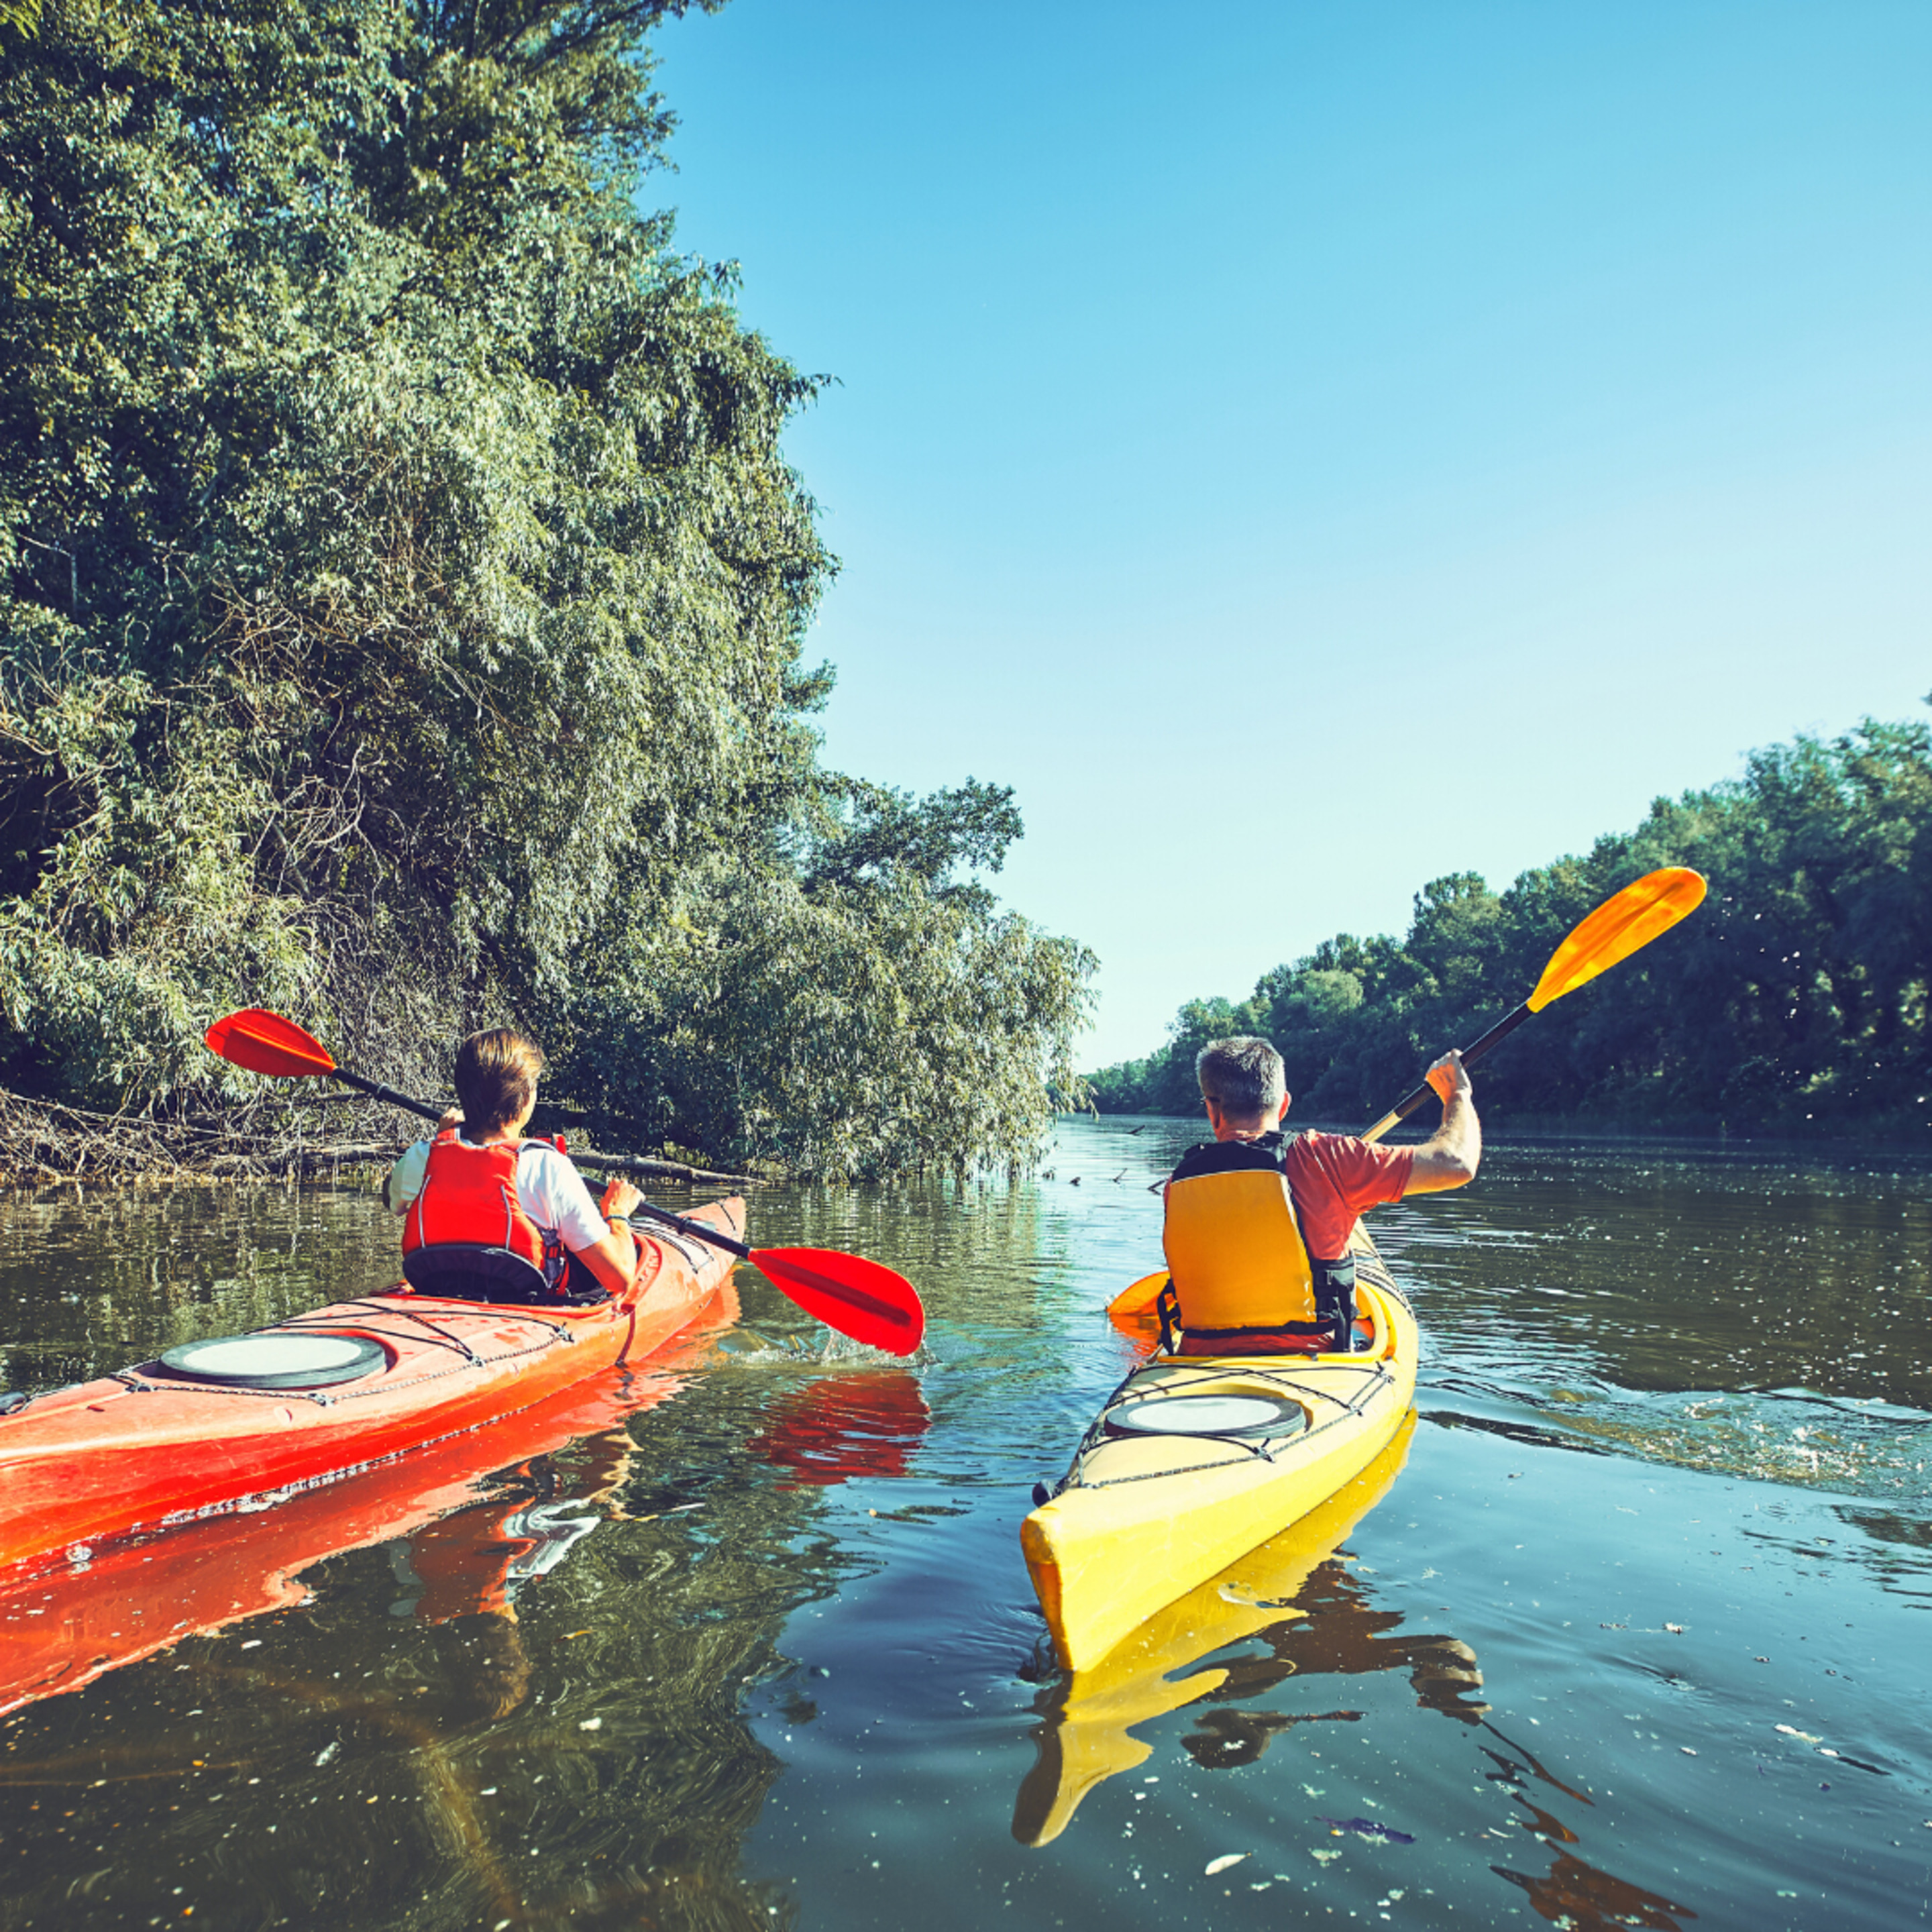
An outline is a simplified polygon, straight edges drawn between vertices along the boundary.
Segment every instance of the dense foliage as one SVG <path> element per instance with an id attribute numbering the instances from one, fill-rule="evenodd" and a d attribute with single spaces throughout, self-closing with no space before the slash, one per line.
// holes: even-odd
<path id="1" fill-rule="evenodd" d="M 1111 1111 L 1195 1112 L 1194 1054 L 1208 1040 L 1237 1031 L 1264 1034 L 1282 1052 L 1300 1115 L 1360 1123 L 1374 1118 L 1414 1084 L 1421 1066 L 1448 1046 L 1468 1042 L 1532 988 L 1561 937 L 1594 905 L 1636 876 L 1666 864 L 1694 866 L 1710 880 L 1710 897 L 1696 915 L 1602 979 L 1548 1007 L 1478 1074 L 1484 1104 L 1503 1120 L 1842 1132 L 1926 1125 L 1932 1076 L 1928 999 L 1932 979 L 1932 736 L 1922 724 L 1872 723 L 1828 743 L 1807 738 L 1754 754 L 1742 779 L 1654 804 L 1637 830 L 1523 875 L 1499 896 L 1472 872 L 1433 880 L 1420 894 L 1406 938 L 1335 937 L 1304 958 L 1264 974 L 1248 1000 L 1193 1001 L 1182 1008 L 1160 1052 L 1091 1077 L 1099 1105 Z"/>
<path id="2" fill-rule="evenodd" d="M 824 771 L 809 721 L 830 680 L 801 665 L 801 640 L 832 565 L 778 437 L 816 388 L 740 321 L 728 274 L 682 258 L 632 196 L 669 134 L 644 36 L 683 0 L 46 1 L 0 23 L 0 1080 L 87 1104 L 203 1113 L 243 1090 L 197 1044 L 215 1012 L 259 1002 L 301 1016 L 349 1063 L 442 1090 L 452 1036 L 484 1020 L 520 1019 L 550 1049 L 554 1092 L 716 1156 L 839 1174 L 1021 1155 L 1032 1144 L 1086 997 L 1088 956 L 998 910 L 978 885 L 1021 829 L 1009 793 L 976 782 L 920 802 Z"/>

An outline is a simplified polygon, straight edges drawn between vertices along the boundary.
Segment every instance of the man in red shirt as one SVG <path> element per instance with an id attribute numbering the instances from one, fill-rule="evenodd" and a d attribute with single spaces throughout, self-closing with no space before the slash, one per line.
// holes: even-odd
<path id="1" fill-rule="evenodd" d="M 1280 1126 L 1290 1104 L 1281 1057 L 1267 1040 L 1240 1036 L 1210 1044 L 1197 1058 L 1197 1075 L 1215 1142 L 1190 1150 L 1177 1166 L 1168 1187 L 1169 1262 L 1179 1243 L 1189 1258 L 1174 1270 L 1181 1322 L 1190 1333 L 1183 1353 L 1250 1353 L 1317 1346 L 1318 1330 L 1333 1341 L 1352 1318 L 1353 1267 L 1348 1251 L 1359 1214 L 1369 1207 L 1412 1194 L 1452 1190 L 1473 1180 L 1480 1161 L 1480 1131 L 1468 1075 L 1455 1051 L 1438 1060 L 1426 1076 L 1444 1104 L 1438 1132 L 1419 1148 L 1394 1148 L 1312 1131 L 1286 1136 Z M 1174 1187 L 1192 1180 L 1270 1169 L 1286 1177 L 1293 1223 L 1276 1202 L 1272 1235 L 1263 1197 L 1224 1187 L 1194 1203 L 1184 1226 L 1175 1221 Z M 1283 1318 L 1282 1276 L 1256 1244 L 1294 1246 L 1298 1228 L 1309 1268 L 1300 1296 L 1312 1293 L 1314 1308 L 1298 1310 L 1305 1318 Z M 1217 1253 L 1220 1238 L 1199 1219 L 1211 1198 L 1240 1221 L 1229 1223 L 1229 1252 Z"/>

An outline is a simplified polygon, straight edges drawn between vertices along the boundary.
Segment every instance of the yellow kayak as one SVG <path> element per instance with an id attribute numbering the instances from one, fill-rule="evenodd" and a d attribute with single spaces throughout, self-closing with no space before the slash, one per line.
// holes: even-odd
<path id="1" fill-rule="evenodd" d="M 1090 1670 L 1151 1616 L 1318 1507 L 1361 1473 L 1393 1438 L 1413 1402 L 1419 1334 L 1412 1309 L 1364 1236 L 1358 1236 L 1358 1323 L 1370 1328 L 1370 1343 L 1354 1353 L 1239 1358 L 1156 1357 L 1136 1369 L 1112 1395 L 1082 1440 L 1066 1478 L 1022 1525 L 1022 1550 L 1063 1666 L 1073 1672 Z"/>

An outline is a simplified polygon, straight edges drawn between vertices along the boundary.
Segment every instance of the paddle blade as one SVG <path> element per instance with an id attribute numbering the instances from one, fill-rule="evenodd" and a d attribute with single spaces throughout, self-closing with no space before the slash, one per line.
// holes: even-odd
<path id="1" fill-rule="evenodd" d="M 896 1354 L 908 1355 L 918 1348 L 924 1333 L 926 1312 L 911 1283 L 892 1270 L 862 1256 L 812 1248 L 753 1249 L 750 1259 L 779 1289 L 813 1317 L 856 1340 Z"/>
<path id="2" fill-rule="evenodd" d="M 1137 1280 L 1120 1292 L 1108 1305 L 1106 1312 L 1113 1317 L 1146 1316 L 1155 1311 L 1160 1294 L 1169 1277 L 1166 1269 Z"/>
<path id="3" fill-rule="evenodd" d="M 208 1049 L 234 1064 L 254 1072 L 278 1077 L 304 1077 L 330 1074 L 337 1070 L 332 1058 L 314 1037 L 287 1018 L 267 1010 L 248 1009 L 233 1012 L 216 1022 L 204 1036 Z"/>
<path id="4" fill-rule="evenodd" d="M 1574 929 L 1552 956 L 1526 1006 L 1533 1013 L 1587 982 L 1640 949 L 1694 911 L 1706 896 L 1706 881 L 1689 868 L 1666 868 L 1644 876 L 1606 900 Z"/>

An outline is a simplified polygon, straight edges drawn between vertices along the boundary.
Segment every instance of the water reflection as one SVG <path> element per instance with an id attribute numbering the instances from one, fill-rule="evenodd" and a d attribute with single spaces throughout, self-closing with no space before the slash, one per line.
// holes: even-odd
<path id="1" fill-rule="evenodd" d="M 1522 1888 L 1539 1916 L 1571 1932 L 1618 1932 L 1630 1927 L 1653 1928 L 1653 1932 L 1677 1932 L 1679 1924 L 1699 1916 L 1665 1898 L 1598 1870 L 1567 1853 L 1558 1853 L 1548 1873 L 1536 1877 L 1500 1865 L 1492 1868 L 1498 1876 Z"/>
<path id="2" fill-rule="evenodd" d="M 675 1358 L 359 1476 L 106 1552 L 93 1563 L 0 1595 L 0 1676 L 13 1712 L 0 1763 L 0 1838 L 17 1858 L 6 1922 L 70 1922 L 74 1900 L 108 1918 L 182 1918 L 220 1927 L 318 1922 L 404 1926 L 774 1927 L 793 1922 L 790 1890 L 743 1879 L 739 1848 L 780 1768 L 746 1716 L 756 1703 L 811 1721 L 802 1673 L 779 1646 L 784 1616 L 854 1563 L 808 1530 L 828 1484 L 896 1474 L 930 1420 L 911 1378 L 892 1371 L 808 1378 L 772 1396 L 767 1378 L 718 1378 L 724 1413 L 659 1427 L 703 1360 L 701 1340 Z M 784 1480 L 759 1480 L 734 1416 L 746 1392 L 772 1403 L 761 1444 Z M 63 1696 L 114 1670 L 116 1696 Z M 692 1448 L 715 1434 L 716 1458 Z"/>
<path id="3" fill-rule="evenodd" d="M 794 1486 L 832 1486 L 860 1476 L 892 1478 L 905 1474 L 911 1456 L 931 1425 L 931 1415 L 916 1377 L 902 1372 L 874 1370 L 814 1377 L 772 1407 L 764 1426 L 746 1444 L 751 1454 L 788 1473 L 786 1480 Z"/>
<path id="4" fill-rule="evenodd" d="M 1546 1870 L 1522 1870 L 1520 1857 L 1488 1865 L 1494 1876 L 1517 1888 L 1540 1918 L 1570 1932 L 1606 1932 L 1634 1926 L 1680 1932 L 1699 1912 L 1586 1856 L 1594 1801 L 1498 1726 L 1483 1694 L 1484 1675 L 1472 1646 L 1455 1635 L 1412 1630 L 1406 1613 L 1384 1606 L 1340 1547 L 1388 1498 L 1409 1455 L 1414 1415 L 1377 1462 L 1326 1504 L 1156 1617 L 1093 1670 L 1056 1677 L 1036 1698 L 1035 1759 L 1018 1791 L 1010 1828 L 1022 1845 L 1045 1846 L 1066 1832 L 1082 1802 L 1108 1779 L 1140 1767 L 1155 1749 L 1143 1731 L 1168 1714 L 1190 1711 L 1193 1721 L 1177 1742 L 1193 1764 L 1206 1772 L 1254 1766 L 1284 1735 L 1366 1721 L 1364 1678 L 1406 1672 L 1418 1708 L 1456 1720 L 1479 1752 L 1483 1782 L 1507 1795 L 1514 1810 L 1508 1827 L 1483 1826 L 1478 1841 L 1534 1840 L 1549 1856 Z M 1418 1838 L 1375 1816 L 1319 1816 L 1329 1840 L 1409 1847 Z M 1276 1702 L 1284 1689 L 1300 1693 L 1293 1709 Z M 1316 1849 L 1318 1862 L 1340 1855 Z"/>
<path id="5" fill-rule="evenodd" d="M 1586 1862 L 1562 1846 L 1578 1844 L 1579 1834 L 1532 1800 L 1523 1787 L 1526 1773 L 1586 1807 L 1592 1801 L 1552 1775 L 1534 1756 L 1486 1723 L 1483 1727 L 1504 1746 L 1503 1752 L 1485 1746 L 1484 1754 L 1492 1766 L 1485 1780 L 1505 1789 L 1520 1809 L 1515 1822 L 1553 1850 L 1550 1870 L 1538 1876 L 1499 1864 L 1491 1867 L 1496 1875 L 1522 1889 L 1540 1916 L 1570 1932 L 1616 1932 L 1616 1928 L 1643 1926 L 1658 1932 L 1678 1932 L 1680 1922 L 1696 1918 L 1697 1912 Z"/>
<path id="6" fill-rule="evenodd" d="M 1471 1694 L 1484 1681 L 1474 1652 L 1458 1638 L 1440 1634 L 1403 1635 L 1402 1613 L 1372 1609 L 1371 1595 L 1342 1562 L 1328 1561 L 1314 1569 L 1293 1600 L 1300 1618 L 1258 1634 L 1271 1654 L 1243 1659 L 1228 1666 L 1224 1683 L 1208 1694 L 1207 1702 L 1232 1706 L 1264 1694 L 1290 1677 L 1354 1677 L 1390 1670 L 1407 1671 L 1419 1707 L 1474 1723 L 1489 1707 Z M 1257 1760 L 1275 1733 L 1305 1719 L 1232 1708 L 1208 1712 L 1182 1745 L 1205 1768 L 1227 1768 Z M 1358 1713 L 1330 1713 L 1330 1718 L 1355 1721 Z"/>
<path id="7" fill-rule="evenodd" d="M 0 1714 L 38 1697 L 60 1694 L 182 1641 L 310 1600 L 304 1573 L 334 1555 L 380 1544 L 390 1549 L 408 1613 L 430 1622 L 479 1609 L 506 1610 L 516 1581 L 555 1566 L 568 1514 L 546 1516 L 551 1466 L 539 1459 L 573 1439 L 604 1432 L 610 1470 L 586 1499 L 601 1504 L 628 1468 L 630 1443 L 623 1420 L 674 1395 L 710 1346 L 698 1330 L 642 1372 L 616 1368 L 496 1424 L 428 1445 L 388 1463 L 154 1534 L 118 1540 L 58 1570 L 0 1581 Z M 523 1517 L 499 1558 L 476 1553 L 476 1511 Z M 736 1298 L 728 1285 L 709 1329 L 734 1318 Z"/>
<path id="8" fill-rule="evenodd" d="M 744 1613 L 737 1531 L 749 1497 L 709 1498 L 710 1534 L 694 1534 L 691 1516 L 626 1520 L 635 1447 L 621 1430 L 582 1441 L 505 1472 L 494 1492 L 393 1540 L 310 1567 L 298 1610 L 256 1621 L 246 1642 L 190 1638 L 122 1675 L 118 1698 L 57 1697 L 15 1714 L 0 1774 L 0 1823 L 16 1854 L 11 1907 L 26 1922 L 58 1923 L 75 1895 L 106 1917 L 183 1916 L 218 1926 L 346 1922 L 418 1927 L 536 1924 L 752 1927 L 789 1922 L 784 1898 L 740 1879 L 738 1845 L 778 1768 L 741 1714 L 746 1688 L 787 1678 L 774 1616 Z M 387 1618 L 369 1618 L 371 1598 L 388 1603 Z"/>

